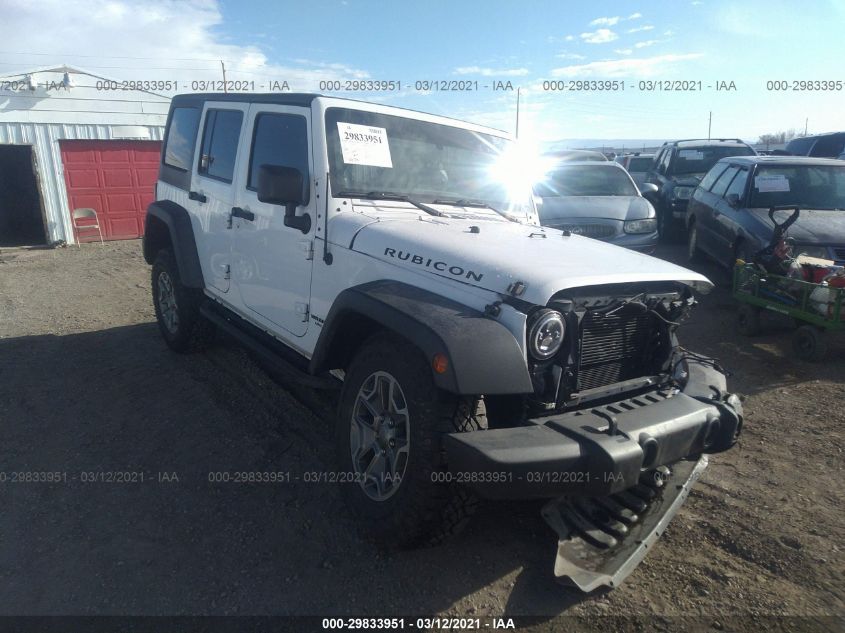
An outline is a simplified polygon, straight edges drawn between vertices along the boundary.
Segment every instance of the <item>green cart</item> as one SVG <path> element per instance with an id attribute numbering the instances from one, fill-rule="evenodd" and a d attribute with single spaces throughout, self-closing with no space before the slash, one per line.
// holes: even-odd
<path id="1" fill-rule="evenodd" d="M 768 310 L 792 317 L 797 326 L 793 339 L 793 347 L 796 355 L 805 360 L 814 361 L 822 360 L 828 351 L 828 334 L 845 330 L 845 288 L 837 288 L 768 273 L 756 265 L 738 261 L 734 269 L 733 282 L 733 294 L 739 303 L 737 322 L 739 331 L 746 336 L 754 336 L 760 332 L 760 310 Z"/>

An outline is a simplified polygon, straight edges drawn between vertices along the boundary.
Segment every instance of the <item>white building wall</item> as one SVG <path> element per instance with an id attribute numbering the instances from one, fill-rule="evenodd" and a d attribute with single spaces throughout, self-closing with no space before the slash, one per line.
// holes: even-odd
<path id="1" fill-rule="evenodd" d="M 69 206 L 59 144 L 60 140 L 162 140 L 170 98 L 159 94 L 138 90 L 102 90 L 103 78 L 84 70 L 68 66 L 57 66 L 32 70 L 0 77 L 0 143 L 33 145 L 40 191 L 44 206 L 48 242 L 59 240 L 73 243 Z M 71 77 L 72 85 L 68 87 L 61 86 L 66 72 Z M 31 76 L 36 84 L 33 90 L 26 86 L 26 78 Z"/>
<path id="2" fill-rule="evenodd" d="M 124 130 L 111 125 L 22 123 L 0 123 L 0 144 L 21 144 L 33 146 L 40 191 L 44 207 L 48 243 L 60 240 L 73 244 L 74 238 L 70 223 L 70 213 L 59 144 L 59 140 L 127 140 L 127 136 L 115 136 L 113 132 L 124 133 Z M 160 126 L 138 126 L 146 131 L 143 140 L 163 140 L 164 124 Z"/>

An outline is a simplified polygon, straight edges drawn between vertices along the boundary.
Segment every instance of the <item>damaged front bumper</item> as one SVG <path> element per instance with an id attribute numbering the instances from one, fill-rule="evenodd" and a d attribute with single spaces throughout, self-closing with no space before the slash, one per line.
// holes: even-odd
<path id="1" fill-rule="evenodd" d="M 450 471 L 456 479 L 470 486 L 482 497 L 500 499 L 550 498 L 564 495 L 590 497 L 607 496 L 624 491 L 638 484 L 641 473 L 691 457 L 725 450 L 734 444 L 742 427 L 742 408 L 738 397 L 727 393 L 724 375 L 709 362 L 686 359 L 687 380 L 683 389 L 665 389 L 603 405 L 536 419 L 526 426 L 447 435 L 444 444 Z"/>

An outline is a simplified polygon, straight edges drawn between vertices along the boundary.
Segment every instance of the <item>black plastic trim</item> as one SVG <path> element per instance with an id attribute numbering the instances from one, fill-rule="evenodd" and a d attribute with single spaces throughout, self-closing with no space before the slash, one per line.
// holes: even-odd
<path id="1" fill-rule="evenodd" d="M 171 246 L 177 263 L 182 284 L 188 287 L 204 288 L 204 281 L 190 217 L 185 208 L 170 200 L 162 200 L 151 203 L 147 210 L 144 235 L 142 245 L 145 261 L 149 264 L 153 263 L 159 249 L 163 247 L 160 222 L 166 228 Z"/>
<path id="2" fill-rule="evenodd" d="M 327 316 L 311 362 L 311 373 L 334 369 L 338 358 L 333 355 L 333 345 L 344 343 L 338 339 L 346 318 L 362 316 L 407 339 L 423 353 L 429 362 L 438 353 L 445 354 L 450 362 L 444 374 L 432 373 L 437 386 L 452 393 L 479 395 L 533 393 L 533 388 L 523 354 L 513 334 L 502 325 L 478 311 L 429 291 L 397 281 L 382 280 L 347 289 L 339 294 Z"/>

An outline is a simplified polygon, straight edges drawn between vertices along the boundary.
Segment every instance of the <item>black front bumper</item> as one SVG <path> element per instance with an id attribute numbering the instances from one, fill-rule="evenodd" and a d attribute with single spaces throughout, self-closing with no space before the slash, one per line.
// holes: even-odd
<path id="1" fill-rule="evenodd" d="M 725 376 L 710 365 L 690 361 L 688 367 L 689 378 L 683 390 L 663 390 L 598 406 L 536 419 L 526 426 L 446 435 L 445 448 L 452 479 L 468 485 L 483 497 L 521 499 L 563 496 L 604 496 L 623 491 L 637 484 L 642 472 L 707 452 L 719 452 L 733 445 L 742 427 L 742 409 L 738 397 L 726 393 Z"/>

